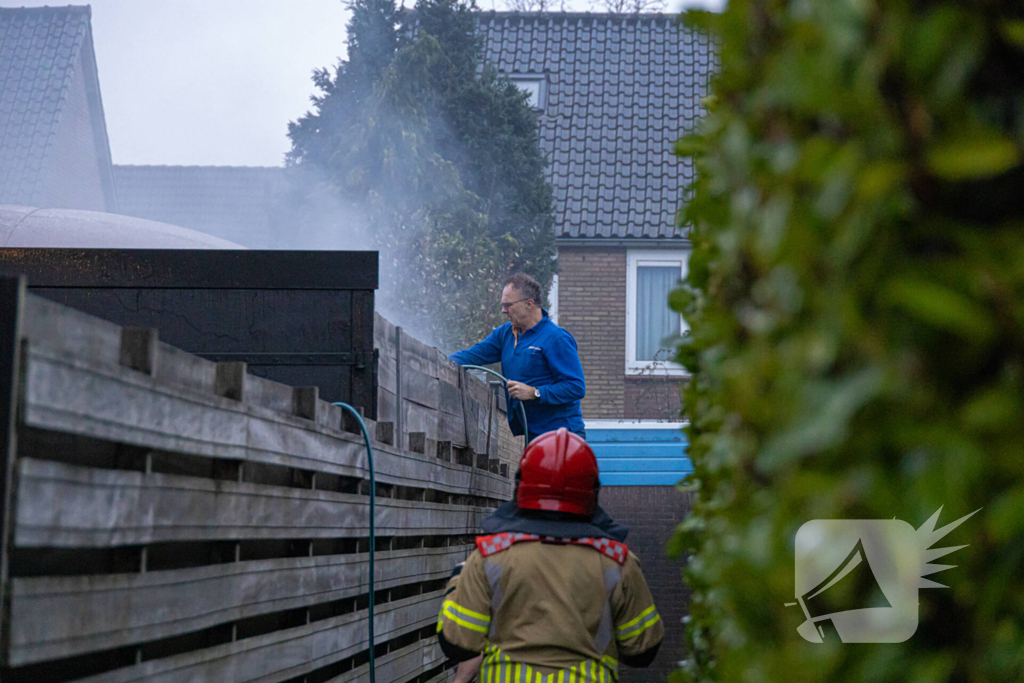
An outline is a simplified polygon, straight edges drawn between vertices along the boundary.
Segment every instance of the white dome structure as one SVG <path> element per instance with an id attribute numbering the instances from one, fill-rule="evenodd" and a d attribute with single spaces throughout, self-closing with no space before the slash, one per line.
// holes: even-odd
<path id="1" fill-rule="evenodd" d="M 147 249 L 246 249 L 242 245 L 191 229 L 139 218 L 93 211 L 64 209 L 44 209 L 13 205 L 0 205 L 0 248 L 106 248 Z"/>

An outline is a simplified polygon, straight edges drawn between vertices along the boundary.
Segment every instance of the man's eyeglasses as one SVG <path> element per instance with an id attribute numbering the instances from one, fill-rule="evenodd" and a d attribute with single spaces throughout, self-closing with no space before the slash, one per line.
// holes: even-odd
<path id="1" fill-rule="evenodd" d="M 511 302 L 501 302 L 501 311 L 505 311 L 511 308 L 511 306 L 517 303 L 531 299 L 532 298 L 529 297 Z"/>

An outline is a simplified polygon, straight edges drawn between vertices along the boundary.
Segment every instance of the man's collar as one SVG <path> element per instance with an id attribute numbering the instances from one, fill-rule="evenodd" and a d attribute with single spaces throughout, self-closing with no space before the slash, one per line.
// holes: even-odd
<path id="1" fill-rule="evenodd" d="M 537 329 L 541 325 L 550 321 L 549 315 L 546 309 L 541 308 L 542 316 L 540 320 L 535 324 L 529 328 L 523 330 L 514 326 L 512 328 L 514 333 L 519 334 L 523 334 L 526 332 Z"/>

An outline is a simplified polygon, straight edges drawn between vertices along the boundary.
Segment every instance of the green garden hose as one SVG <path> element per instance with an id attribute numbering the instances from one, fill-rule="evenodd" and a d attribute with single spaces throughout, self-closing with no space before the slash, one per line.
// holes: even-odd
<path id="1" fill-rule="evenodd" d="M 371 443 L 365 424 L 359 412 L 346 403 L 337 402 L 332 404 L 338 406 L 352 414 L 358 422 L 363 436 L 366 447 L 368 462 L 370 488 L 369 495 L 369 507 L 368 582 L 369 586 L 368 603 L 369 643 L 369 677 L 370 683 L 375 683 L 374 608 L 375 579 L 374 558 L 376 537 L 375 536 L 375 476 Z"/>
<path id="2" fill-rule="evenodd" d="M 369 586 L 368 597 L 368 617 L 369 673 L 370 683 L 375 683 L 374 607 L 375 579 L 374 557 L 376 540 L 375 529 L 375 497 L 376 493 L 375 476 L 371 443 L 364 420 L 358 411 L 346 403 L 338 402 L 332 404 L 339 407 L 353 415 L 359 424 L 366 448 L 370 483 L 369 506 L 368 581 Z M 465 365 L 467 369 L 480 370 L 495 376 L 507 385 L 508 380 L 498 372 L 484 367 L 472 365 Z M 529 443 L 529 433 L 525 410 L 522 401 L 517 401 L 519 408 L 527 443 Z"/>
<path id="3" fill-rule="evenodd" d="M 519 408 L 525 436 L 525 443 L 529 444 L 530 440 L 525 408 L 521 400 L 515 399 Z M 491 369 L 476 365 L 464 365 L 463 368 L 483 371 L 497 377 L 506 385 L 509 380 L 499 373 Z"/>

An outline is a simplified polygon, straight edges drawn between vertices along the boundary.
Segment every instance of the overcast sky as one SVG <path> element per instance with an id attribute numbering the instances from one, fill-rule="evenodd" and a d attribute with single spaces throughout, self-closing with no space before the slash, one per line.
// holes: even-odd
<path id="1" fill-rule="evenodd" d="M 347 11 L 339 0 L 89 0 L 101 90 L 114 164 L 280 165 L 289 146 L 286 125 L 309 109 L 309 98 L 314 90 L 309 76 L 314 68 L 334 65 L 344 54 Z M 57 0 L 46 2 L 0 0 L 0 6 L 35 6 L 59 4 Z M 568 8 L 578 11 L 592 10 L 591 0 L 567 0 Z M 478 0 L 483 10 L 503 9 L 499 0 Z M 687 0 L 693 5 L 719 7 L 724 0 Z M 682 0 L 670 0 L 669 9 L 678 10 Z"/>

